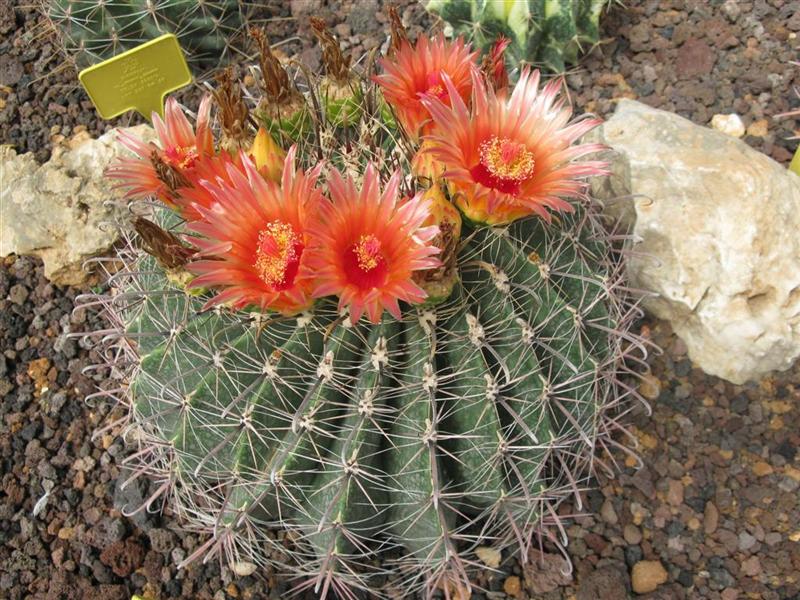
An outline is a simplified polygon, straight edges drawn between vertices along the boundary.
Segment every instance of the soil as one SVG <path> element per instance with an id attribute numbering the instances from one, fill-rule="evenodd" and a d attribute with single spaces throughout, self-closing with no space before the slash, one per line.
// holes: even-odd
<path id="1" fill-rule="evenodd" d="M 685 346 L 664 324 L 643 322 L 640 329 L 666 350 L 652 359 L 652 373 L 639 388 L 654 406 L 651 418 L 642 409 L 633 417 L 631 431 L 639 442 L 643 468 L 621 452 L 617 457 L 623 472 L 613 480 L 600 475 L 596 489 L 583 495 L 584 509 L 593 515 L 574 518 L 567 530 L 573 573 L 562 574 L 563 559 L 551 548 L 524 567 L 509 557 L 496 573 L 487 569 L 476 582 L 484 589 L 472 598 L 626 599 L 646 575 L 666 577 L 653 591 L 637 597 L 653 599 L 800 599 L 800 366 L 755 384 L 736 386 L 703 374 L 687 359 Z M 178 570 L 176 565 L 202 542 L 197 535 L 181 531 L 168 511 L 123 515 L 150 495 L 153 485 L 142 481 L 124 488 L 126 447 L 119 437 L 123 415 L 110 401 L 90 397 L 105 375 L 86 368 L 100 360 L 88 340 L 67 337 L 70 332 L 104 328 L 96 314 L 73 308 L 79 289 L 55 287 L 44 279 L 40 262 L 13 256 L 0 261 L 0 460 L 0 599 L 130 599 L 134 593 L 149 599 L 283 598 L 288 584 L 265 572 L 240 579 L 214 561 Z M 615 6 L 602 22 L 604 42 L 566 77 L 575 105 L 608 116 L 619 97 L 632 97 L 707 125 L 714 114 L 737 112 L 749 130 L 744 141 L 785 164 L 790 160 L 797 121 L 775 116 L 800 105 L 791 88 L 800 84 L 800 68 L 789 63 L 799 57 L 800 9 L 796 2 L 779 0 L 631 1 Z M 54 136 L 70 136 L 84 128 L 94 135 L 137 117 L 101 122 L 75 81 L 75 72 L 58 52 L 44 20 L 25 2 L 0 11 L 0 141 L 47 160 Z M 356 57 L 383 44 L 388 29 L 378 0 L 331 2 L 294 0 L 256 14 L 285 54 L 298 54 L 313 68 L 320 58 L 303 25 L 311 13 L 326 18 Z M 434 24 L 418 3 L 401 2 L 401 11 L 414 36 Z M 197 87 L 180 95 L 187 104 L 197 103 Z M 563 505 L 563 514 L 578 513 L 576 506 Z"/>

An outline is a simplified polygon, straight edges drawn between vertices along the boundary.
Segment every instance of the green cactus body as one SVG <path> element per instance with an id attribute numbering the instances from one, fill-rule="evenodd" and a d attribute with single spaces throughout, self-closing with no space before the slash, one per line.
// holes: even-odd
<path id="1" fill-rule="evenodd" d="M 285 109 L 267 106 L 256 109 L 254 115 L 261 125 L 265 127 L 270 134 L 277 139 L 292 142 L 301 140 L 313 131 L 313 123 L 311 115 L 304 103 L 297 106 L 292 106 Z"/>
<path id="2" fill-rule="evenodd" d="M 487 50 L 500 35 L 505 36 L 512 41 L 506 53 L 513 68 L 524 62 L 540 65 L 554 72 L 563 72 L 567 65 L 577 62 L 580 50 L 595 44 L 599 41 L 599 19 L 603 8 L 608 4 L 608 0 L 429 0 L 426 6 L 427 10 L 439 16 L 452 27 L 454 35 L 462 35 L 473 42 L 481 50 Z"/>
<path id="3" fill-rule="evenodd" d="M 144 255 L 130 274 L 121 316 L 136 365 L 128 381 L 139 436 L 158 441 L 174 483 L 173 491 L 188 518 L 214 525 L 212 543 L 225 550 L 227 541 L 260 527 L 293 529 L 294 545 L 273 544 L 298 573 L 313 574 L 318 592 L 340 585 L 367 587 L 373 555 L 385 548 L 402 547 L 403 563 L 421 585 L 467 571 L 461 555 L 483 539 L 537 528 L 551 499 L 564 497 L 564 471 L 576 482 L 585 476 L 580 458 L 593 450 L 620 354 L 618 334 L 624 317 L 610 297 L 609 246 L 588 232 L 586 214 L 581 210 L 553 225 L 529 218 L 504 228 L 467 228 L 459 255 L 460 281 L 446 302 L 407 311 L 404 320 L 351 324 L 329 300 L 320 301 L 312 312 L 292 317 L 201 309 L 205 300 L 174 285 L 153 259 Z M 480 522 L 483 538 L 468 530 Z"/>
<path id="4" fill-rule="evenodd" d="M 351 126 L 359 122 L 361 117 L 361 109 L 363 101 L 363 93 L 357 80 L 341 83 L 335 80 L 325 78 L 320 86 L 321 101 L 324 105 L 327 120 L 335 127 L 344 127 Z"/>
<path id="5" fill-rule="evenodd" d="M 172 33 L 177 36 L 190 64 L 201 71 L 220 64 L 232 51 L 238 35 L 246 24 L 238 0 L 45 0 L 45 12 L 60 33 L 66 53 L 73 58 L 79 67 L 83 68 L 107 59 L 166 33 Z"/>

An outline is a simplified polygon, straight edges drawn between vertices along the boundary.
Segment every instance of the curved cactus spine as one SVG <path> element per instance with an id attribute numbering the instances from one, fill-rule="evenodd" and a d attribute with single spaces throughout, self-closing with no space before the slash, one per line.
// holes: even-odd
<path id="1" fill-rule="evenodd" d="M 107 59 L 166 33 L 173 33 L 177 36 L 190 64 L 202 70 L 217 66 L 237 50 L 238 38 L 244 29 L 246 20 L 239 1 L 234 0 L 42 0 L 44 12 L 59 32 L 65 52 L 73 59 L 80 69 Z"/>

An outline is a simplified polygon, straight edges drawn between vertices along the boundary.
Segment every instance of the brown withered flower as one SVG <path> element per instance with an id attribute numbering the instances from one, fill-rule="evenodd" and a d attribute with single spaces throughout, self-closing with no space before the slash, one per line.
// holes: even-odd
<path id="1" fill-rule="evenodd" d="M 289 103 L 300 94 L 291 83 L 288 74 L 271 48 L 266 32 L 262 29 L 251 27 L 249 33 L 256 43 L 259 53 L 259 62 L 263 79 L 262 83 L 265 99 L 271 104 L 283 105 Z"/>
<path id="2" fill-rule="evenodd" d="M 395 5 L 390 5 L 388 8 L 388 15 L 390 23 L 391 33 L 391 44 L 388 52 L 390 55 L 399 50 L 403 43 L 410 44 L 406 28 L 403 24 L 400 16 Z"/>
<path id="3" fill-rule="evenodd" d="M 217 85 L 212 94 L 219 109 L 218 114 L 223 134 L 221 144 L 226 150 L 233 152 L 249 146 L 252 142 L 252 135 L 249 127 L 250 111 L 244 99 L 241 88 L 234 76 L 233 67 L 227 67 L 215 76 Z"/>
<path id="4" fill-rule="evenodd" d="M 322 48 L 322 60 L 327 76 L 332 79 L 340 83 L 348 82 L 350 76 L 350 67 L 351 57 L 345 57 L 340 47 L 338 42 L 331 33 L 324 20 L 316 17 L 311 17 L 310 22 L 312 30 L 319 42 Z"/>
<path id="5" fill-rule="evenodd" d="M 177 189 L 192 186 L 191 182 L 182 174 L 180 170 L 169 164 L 164 160 L 159 150 L 155 149 L 151 152 L 150 160 L 157 177 L 166 187 L 165 192 L 173 199 L 178 196 Z"/>
<path id="6" fill-rule="evenodd" d="M 184 243 L 180 238 L 151 221 L 145 218 L 136 216 L 133 221 L 133 228 L 139 236 L 144 250 L 158 261 L 160 265 L 166 269 L 177 269 L 188 263 L 196 251 Z"/>

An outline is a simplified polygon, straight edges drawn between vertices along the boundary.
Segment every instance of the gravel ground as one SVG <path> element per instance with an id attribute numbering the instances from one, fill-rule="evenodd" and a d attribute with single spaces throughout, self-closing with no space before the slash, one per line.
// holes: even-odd
<path id="1" fill-rule="evenodd" d="M 752 385 L 734 386 L 703 374 L 686 359 L 686 348 L 663 324 L 641 323 L 642 330 L 666 350 L 652 360 L 653 373 L 641 387 L 654 406 L 653 416 L 635 415 L 632 430 L 641 445 L 642 470 L 620 453 L 621 476 L 611 480 L 600 477 L 597 490 L 586 494 L 584 504 L 597 516 L 577 518 L 568 529 L 574 573 L 561 575 L 562 558 L 550 551 L 523 570 L 514 559 L 503 564 L 501 573 L 485 572 L 478 582 L 489 591 L 473 598 L 625 598 L 648 577 L 667 579 L 645 598 L 800 599 L 800 367 Z M 90 312 L 72 310 L 77 289 L 54 287 L 43 278 L 41 265 L 32 259 L 11 257 L 0 262 L 0 455 L 0 599 L 129 599 L 133 593 L 155 599 L 279 598 L 286 586 L 272 577 L 235 579 L 215 562 L 178 571 L 175 565 L 201 542 L 196 535 L 177 531 L 171 515 L 142 513 L 127 519 L 121 512 L 148 496 L 147 484 L 119 488 L 124 448 L 114 427 L 93 439 L 92 432 L 122 416 L 104 402 L 83 402 L 103 375 L 83 370 L 99 358 L 80 340 L 66 338 L 66 332 L 104 327 Z M 795 143 L 786 140 L 798 122 L 772 117 L 800 104 L 790 91 L 800 80 L 800 69 L 788 63 L 798 58 L 800 10 L 796 2 L 778 0 L 693 2 L 670 0 L 630 1 L 603 20 L 603 43 L 567 79 L 575 104 L 605 116 L 613 110 L 616 98 L 633 97 L 706 125 L 715 113 L 737 112 L 749 129 L 744 141 L 782 162 L 788 162 Z M 53 136 L 70 136 L 84 127 L 96 135 L 114 124 L 99 121 L 56 51 L 40 17 L 21 4 L 12 11 L 0 11 L 0 140 L 46 160 Z M 385 28 L 376 0 L 333 3 L 297 0 L 263 11 L 273 40 L 289 39 L 281 48 L 314 66 L 320 55 L 305 35 L 294 37 L 310 13 L 325 17 L 356 56 L 383 43 Z M 402 11 L 414 34 L 431 24 L 418 4 L 406 2 Z M 182 95 L 192 105 L 198 94 L 190 90 Z"/>

